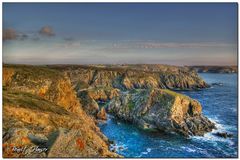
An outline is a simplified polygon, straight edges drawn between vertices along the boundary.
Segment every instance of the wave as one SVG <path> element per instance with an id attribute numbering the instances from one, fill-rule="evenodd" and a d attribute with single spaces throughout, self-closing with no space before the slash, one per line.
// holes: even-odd
<path id="1" fill-rule="evenodd" d="M 222 125 L 221 120 L 219 120 L 217 116 L 211 117 L 213 116 L 210 117 L 209 115 L 208 119 L 215 123 L 217 129 L 214 129 L 213 132 L 214 133 L 218 131 L 219 132 L 229 132 L 235 128 L 235 126 L 223 124 Z"/>
<path id="2" fill-rule="evenodd" d="M 214 146 L 218 146 L 218 142 L 220 142 L 228 144 L 228 146 L 234 146 L 235 144 L 235 142 L 231 139 L 227 138 L 227 139 L 220 137 L 219 137 L 215 135 L 214 134 L 218 132 L 225 132 L 232 133 L 229 130 L 233 129 L 233 126 L 221 124 L 219 119 L 216 117 L 212 118 L 208 118 L 213 122 L 214 122 L 217 128 L 216 130 L 215 128 L 212 132 L 204 134 L 204 136 L 195 136 L 191 137 L 192 140 L 197 141 L 208 143 L 212 143 Z"/>
<path id="3" fill-rule="evenodd" d="M 198 151 L 189 147 L 188 147 L 183 146 L 179 148 L 186 150 L 188 152 L 194 152 Z"/>

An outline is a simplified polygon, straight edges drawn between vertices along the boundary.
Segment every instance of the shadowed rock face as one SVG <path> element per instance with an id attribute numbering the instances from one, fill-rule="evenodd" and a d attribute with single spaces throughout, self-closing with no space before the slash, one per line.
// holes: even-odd
<path id="1" fill-rule="evenodd" d="M 91 88 L 79 90 L 78 91 L 77 95 L 83 107 L 83 108 L 88 114 L 93 116 L 99 119 L 99 116 L 96 115 L 101 112 L 102 112 L 99 107 L 97 102 L 104 102 L 108 101 L 114 97 L 119 96 L 120 90 L 115 88 L 107 87 L 94 87 L 96 88 Z M 100 119 L 102 119 L 101 117 Z"/>
<path id="2" fill-rule="evenodd" d="M 118 97 L 112 99 L 107 107 L 107 111 L 112 114 L 122 119 L 136 124 L 140 127 L 144 129 L 148 129 L 152 130 L 156 129 L 167 132 L 172 132 L 172 131 L 180 133 L 186 136 L 197 135 L 202 135 L 206 132 L 211 131 L 215 126 L 212 122 L 202 115 L 202 108 L 199 102 L 188 97 L 168 90 L 162 89 L 150 89 L 148 90 L 142 89 L 138 90 L 134 90 L 127 92 L 123 93 Z"/>

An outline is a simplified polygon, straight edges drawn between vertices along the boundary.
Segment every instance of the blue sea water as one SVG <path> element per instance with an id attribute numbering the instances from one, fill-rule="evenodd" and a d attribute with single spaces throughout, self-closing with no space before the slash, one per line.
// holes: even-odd
<path id="1" fill-rule="evenodd" d="M 215 74 L 205 73 L 200 75 L 208 84 L 216 83 L 220 83 L 223 85 L 216 85 L 210 88 L 199 91 L 181 91 L 181 92 L 199 101 L 202 105 L 204 115 L 216 123 L 218 129 L 206 134 L 202 137 L 198 136 L 187 138 L 178 135 L 159 133 L 154 133 L 141 130 L 135 126 L 116 119 L 111 115 L 105 124 L 100 125 L 102 132 L 110 139 L 116 142 L 117 153 L 126 157 L 183 157 L 191 158 L 196 157 L 200 158 L 201 157 L 238 157 L 238 133 L 237 129 L 238 125 L 238 109 L 237 102 L 238 98 L 237 87 L 237 74 Z M 229 138 L 225 139 L 216 136 L 212 133 L 219 131 L 225 131 L 233 134 L 233 138 Z"/>

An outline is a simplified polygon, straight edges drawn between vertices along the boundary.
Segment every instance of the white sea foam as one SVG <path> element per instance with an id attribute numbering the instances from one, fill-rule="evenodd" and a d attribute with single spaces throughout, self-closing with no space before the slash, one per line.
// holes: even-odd
<path id="1" fill-rule="evenodd" d="M 151 148 L 147 148 L 147 152 L 151 152 Z"/>
<path id="2" fill-rule="evenodd" d="M 229 143 L 232 142 L 228 139 L 226 139 L 219 137 L 216 136 L 211 133 L 207 133 L 203 136 L 193 136 L 192 138 L 193 140 L 202 141 L 210 143 L 213 143 L 213 145 L 217 145 L 216 141 L 217 142 L 227 142 Z"/>
<path id="3" fill-rule="evenodd" d="M 225 132 L 233 127 L 230 126 L 221 124 L 220 125 L 220 120 L 215 117 L 213 118 L 208 118 L 213 122 L 214 122 L 217 128 L 218 129 L 214 129 L 211 133 L 207 133 L 203 136 L 193 136 L 192 138 L 193 140 L 202 141 L 209 143 L 213 143 L 211 144 L 216 147 L 218 146 L 218 142 L 221 142 L 226 143 L 231 146 L 235 144 L 234 143 L 231 139 L 223 139 L 225 138 L 215 136 L 214 133 L 219 132 Z"/>
<path id="4" fill-rule="evenodd" d="M 231 108 L 229 109 L 233 112 L 237 112 L 237 108 Z"/>
<path id="5" fill-rule="evenodd" d="M 152 149 L 151 148 L 147 148 L 146 151 L 142 152 L 141 153 L 139 156 L 136 157 L 142 157 L 144 155 L 150 154 L 148 153 L 151 152 Z"/>
<path id="6" fill-rule="evenodd" d="M 189 147 L 182 146 L 181 148 L 187 151 L 188 152 L 196 152 L 196 150 Z"/>

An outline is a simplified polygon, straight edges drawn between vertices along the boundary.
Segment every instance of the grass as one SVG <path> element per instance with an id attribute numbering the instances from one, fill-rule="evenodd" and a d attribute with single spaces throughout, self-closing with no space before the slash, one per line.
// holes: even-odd
<path id="1" fill-rule="evenodd" d="M 191 100 L 191 98 L 185 95 L 172 91 L 168 89 L 161 89 L 161 90 L 170 95 L 174 97 L 178 97 L 177 96 L 188 99 L 189 100 Z"/>
<path id="2" fill-rule="evenodd" d="M 64 108 L 57 105 L 44 99 L 37 96 L 33 95 L 29 93 L 12 91 L 3 91 L 3 106 L 10 105 L 16 107 L 20 107 L 28 109 L 32 109 L 38 111 L 52 112 L 55 113 L 62 115 L 67 115 L 68 113 Z"/>
<path id="3" fill-rule="evenodd" d="M 16 72 L 15 76 L 16 75 L 19 75 L 17 76 L 23 79 L 28 78 L 28 79 L 30 78 L 38 80 L 38 79 L 53 78 L 55 78 L 54 79 L 58 77 L 63 76 L 58 70 L 48 68 L 47 66 L 41 66 L 23 65 L 5 65 L 2 67 L 7 68 L 11 68 L 15 70 Z"/>

